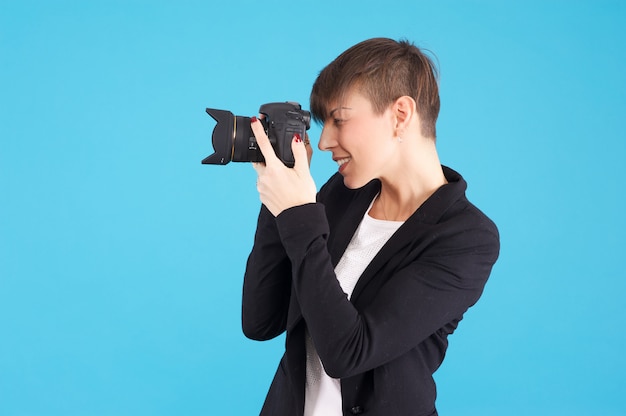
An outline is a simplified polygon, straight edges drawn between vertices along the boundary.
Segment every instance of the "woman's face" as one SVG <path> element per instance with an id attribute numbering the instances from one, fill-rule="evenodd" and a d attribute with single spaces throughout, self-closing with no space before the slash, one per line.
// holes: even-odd
<path id="1" fill-rule="evenodd" d="M 332 103 L 329 117 L 325 120 L 318 147 L 322 150 L 331 151 L 333 160 L 338 163 L 339 172 L 344 176 L 344 183 L 348 188 L 355 189 L 363 186 L 375 178 L 381 178 L 393 168 L 397 150 L 397 142 L 394 138 L 394 118 L 390 107 L 381 115 L 376 115 L 373 110 L 369 99 L 357 92 L 350 92 L 341 103 Z"/>

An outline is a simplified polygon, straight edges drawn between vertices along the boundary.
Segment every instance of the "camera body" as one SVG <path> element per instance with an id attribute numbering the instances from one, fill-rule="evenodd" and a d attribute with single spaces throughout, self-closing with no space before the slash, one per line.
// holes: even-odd
<path id="1" fill-rule="evenodd" d="M 249 117 L 235 116 L 230 111 L 207 108 L 206 112 L 217 122 L 212 135 L 212 141 L 214 153 L 202 160 L 202 164 L 216 164 L 223 165 L 231 162 L 264 162 L 264 158 L 251 128 Z M 300 104 L 293 102 L 279 102 L 260 105 L 259 113 L 264 117 L 259 119 L 278 158 L 288 167 L 293 167 L 295 160 L 291 149 L 291 145 L 294 135 L 299 134 L 302 138 L 310 127 L 310 112 L 302 110 Z"/>

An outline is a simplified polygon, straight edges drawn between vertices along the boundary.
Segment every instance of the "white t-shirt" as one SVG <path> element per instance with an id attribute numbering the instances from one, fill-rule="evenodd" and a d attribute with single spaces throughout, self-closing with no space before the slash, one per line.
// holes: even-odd
<path id="1" fill-rule="evenodd" d="M 380 220 L 369 217 L 369 208 L 360 224 L 335 269 L 336 276 L 343 290 L 350 300 L 352 292 L 362 273 L 382 247 L 404 222 L 398 221 L 392 221 Z M 307 362 L 306 369 L 305 416 L 342 416 L 342 404 L 340 380 L 332 378 L 324 371 L 319 357 L 316 351 L 311 338 L 307 330 L 306 337 L 306 344 Z"/>

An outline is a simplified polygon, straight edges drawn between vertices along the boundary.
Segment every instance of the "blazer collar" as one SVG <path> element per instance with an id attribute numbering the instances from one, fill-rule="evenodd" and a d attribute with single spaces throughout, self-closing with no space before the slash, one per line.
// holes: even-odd
<path id="1" fill-rule="evenodd" d="M 368 282 L 376 276 L 377 271 L 404 247 L 416 240 L 421 230 L 427 229 L 423 225 L 436 224 L 450 207 L 458 200 L 464 196 L 467 185 L 463 178 L 455 171 L 443 165 L 444 174 L 448 182 L 432 194 L 405 222 L 381 249 L 370 263 L 363 273 L 354 289 L 351 298 L 354 301 Z M 334 237 L 329 240 L 329 249 L 333 265 L 336 266 L 344 252 L 367 210 L 372 200 L 380 190 L 380 182 L 376 180 L 365 186 L 353 202 L 353 205 L 348 208 L 353 215 L 349 215 L 337 225 Z"/>
<path id="2" fill-rule="evenodd" d="M 355 302 L 369 281 L 377 277 L 377 272 L 405 247 L 417 239 L 420 232 L 424 232 L 426 224 L 436 224 L 448 209 L 459 199 L 463 197 L 467 186 L 461 175 L 449 168 L 443 166 L 444 174 L 448 183 L 440 188 L 426 201 L 415 212 L 398 230 L 382 248 L 365 270 L 356 285 L 351 297 L 351 301 Z M 333 205 L 333 211 L 340 210 L 344 212 L 334 212 L 334 214 L 341 217 L 339 221 L 335 223 L 329 236 L 328 247 L 333 267 L 337 265 L 373 199 L 380 192 L 380 183 L 377 179 L 357 190 L 350 190 L 344 187 L 342 178 L 332 178 L 339 182 L 340 190 L 331 196 L 341 198 L 339 205 Z M 297 302 L 297 298 L 292 287 L 291 301 L 286 330 L 291 331 L 300 320 L 302 316 Z M 395 259 L 399 261 L 404 259 Z"/>

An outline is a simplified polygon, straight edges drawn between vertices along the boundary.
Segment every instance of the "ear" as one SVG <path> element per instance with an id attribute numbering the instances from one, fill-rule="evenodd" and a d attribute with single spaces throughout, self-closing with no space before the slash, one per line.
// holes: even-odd
<path id="1" fill-rule="evenodd" d="M 414 99 L 408 96 L 401 96 L 392 104 L 392 109 L 395 120 L 396 135 L 401 136 L 404 131 L 409 127 L 409 124 L 413 122 L 417 116 L 416 103 Z"/>

